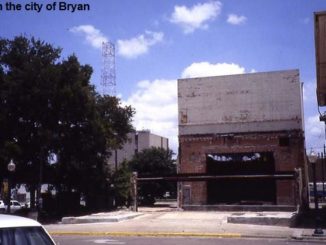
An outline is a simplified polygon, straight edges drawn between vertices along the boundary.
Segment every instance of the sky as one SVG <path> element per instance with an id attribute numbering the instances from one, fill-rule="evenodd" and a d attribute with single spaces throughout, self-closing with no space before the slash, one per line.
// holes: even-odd
<path id="1" fill-rule="evenodd" d="M 314 12 L 326 11 L 326 0 L 204 0 L 114 0 L 18 1 L 0 0 L 0 38 L 12 38 L 18 35 L 33 36 L 63 49 L 61 57 L 65 58 L 72 54 L 76 55 L 82 64 L 90 64 L 94 70 L 91 80 L 99 92 L 104 91 L 100 84 L 102 63 L 101 50 L 102 42 L 109 41 L 115 44 L 116 88 L 117 94 L 125 104 L 131 105 L 136 111 L 133 122 L 134 126 L 137 130 L 148 129 L 152 132 L 169 138 L 172 151 L 177 152 L 178 119 L 177 102 L 177 79 L 181 78 L 261 72 L 294 69 L 299 69 L 301 81 L 304 85 L 303 97 L 305 124 L 306 148 L 321 151 L 325 141 L 325 128 L 323 123 L 319 122 L 319 114 L 315 96 L 316 84 L 316 76 L 314 34 Z M 16 10 L 6 8 L 6 1 L 15 4 Z M 320 109 L 321 113 L 326 111 L 325 107 Z M 16 4 L 21 4 L 20 11 Z"/>

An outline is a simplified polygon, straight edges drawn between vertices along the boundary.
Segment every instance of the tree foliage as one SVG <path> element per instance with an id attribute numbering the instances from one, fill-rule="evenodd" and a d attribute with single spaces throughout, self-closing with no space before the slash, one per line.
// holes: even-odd
<path id="1" fill-rule="evenodd" d="M 116 203 L 116 206 L 129 206 L 130 204 L 131 193 L 130 192 L 131 185 L 130 181 L 131 175 L 131 169 L 129 164 L 127 161 L 123 161 L 120 166 L 118 170 L 114 172 L 113 176 L 114 194 L 115 199 Z"/>
<path id="2" fill-rule="evenodd" d="M 61 49 L 37 39 L 18 36 L 12 40 L 6 39 L 0 39 L 0 178 L 3 178 L 6 173 L 5 169 L 10 159 L 14 159 L 17 165 L 17 181 L 34 185 L 38 183 L 40 176 L 40 167 L 44 169 L 43 182 L 52 182 L 60 189 L 82 191 L 91 200 L 96 193 L 106 191 L 108 183 L 108 171 L 106 167 L 106 161 L 110 155 L 111 149 L 120 146 L 126 139 L 128 132 L 132 131 L 131 119 L 134 112 L 130 106 L 122 106 L 119 98 L 108 96 L 102 96 L 96 92 L 94 87 L 90 82 L 92 68 L 88 65 L 81 65 L 75 55 L 70 55 L 65 59 L 61 58 Z M 49 156 L 55 156 L 57 163 L 50 165 Z"/>
<path id="3" fill-rule="evenodd" d="M 161 176 L 172 175 L 176 173 L 176 165 L 173 159 L 173 153 L 171 150 L 167 150 L 160 148 L 153 147 L 151 148 L 142 150 L 142 151 L 134 155 L 134 156 L 130 162 L 131 168 L 134 171 L 138 172 L 139 176 L 147 177 L 152 176 Z M 165 193 L 168 192 L 172 193 L 176 191 L 176 183 L 162 182 L 153 181 L 151 182 L 147 182 L 139 183 L 139 190 L 138 194 L 141 201 L 145 204 L 152 204 L 155 202 L 155 198 L 162 198 Z"/>

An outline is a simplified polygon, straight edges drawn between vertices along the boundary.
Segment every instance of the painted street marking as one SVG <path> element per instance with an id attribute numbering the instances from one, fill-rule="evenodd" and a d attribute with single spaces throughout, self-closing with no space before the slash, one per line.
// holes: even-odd
<path id="1" fill-rule="evenodd" d="M 89 242 L 92 242 L 96 244 L 107 244 L 118 245 L 122 245 L 127 243 L 119 241 L 118 240 L 106 239 L 97 239 L 95 240 L 89 240 Z"/>

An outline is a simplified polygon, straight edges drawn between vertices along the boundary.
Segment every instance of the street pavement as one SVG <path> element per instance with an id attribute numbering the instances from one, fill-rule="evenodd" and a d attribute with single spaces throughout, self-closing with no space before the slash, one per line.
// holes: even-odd
<path id="1" fill-rule="evenodd" d="M 104 237 L 96 236 L 54 236 L 54 239 L 57 244 L 64 245 L 98 244 L 123 245 L 164 245 L 199 245 L 197 244 L 204 245 L 265 245 L 265 244 L 272 245 L 287 245 L 291 244 L 296 245 L 307 245 L 312 243 L 308 241 L 299 241 L 291 242 L 291 240 L 277 239 L 253 239 L 223 238 L 225 239 L 217 238 L 210 238 L 176 237 L 112 237 L 102 236 Z M 319 245 L 315 241 L 313 244 Z"/>
<path id="2" fill-rule="evenodd" d="M 122 210 L 113 212 L 93 214 L 89 219 L 89 223 L 85 222 L 70 224 L 56 223 L 58 224 L 50 224 L 45 226 L 51 235 L 60 236 L 68 235 L 71 236 L 98 236 L 121 237 L 137 236 L 144 237 L 190 237 L 213 238 L 250 238 L 279 239 L 290 239 L 314 241 L 326 241 L 326 237 L 316 237 L 312 236 L 314 230 L 303 228 L 292 228 L 284 225 L 240 224 L 228 223 L 228 217 L 235 215 L 249 215 L 251 212 L 215 212 L 211 211 L 207 212 L 199 211 L 182 211 L 175 208 L 163 207 L 157 208 L 140 208 L 137 213 L 126 210 Z M 261 212 L 256 212 L 251 215 L 258 216 L 272 216 L 270 217 L 284 216 L 286 212 L 268 212 L 268 214 Z M 111 221 L 105 221 L 105 219 L 111 219 Z M 290 217 L 292 213 L 286 214 Z M 86 221 L 88 216 L 85 216 Z"/>

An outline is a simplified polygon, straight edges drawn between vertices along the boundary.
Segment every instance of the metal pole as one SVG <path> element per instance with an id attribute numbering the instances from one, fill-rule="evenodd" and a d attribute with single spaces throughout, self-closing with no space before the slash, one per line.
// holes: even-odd
<path id="1" fill-rule="evenodd" d="M 10 206 L 11 202 L 11 178 L 10 173 L 9 171 L 8 180 L 8 188 L 7 203 L 7 212 L 9 215 L 11 211 L 10 208 L 11 204 Z"/>
<path id="2" fill-rule="evenodd" d="M 7 202 L 8 200 L 7 207 L 7 212 L 10 213 L 11 199 L 11 191 L 12 183 L 13 173 L 15 170 L 16 166 L 11 158 L 10 162 L 7 167 L 8 171 L 8 197 Z"/>
<path id="3" fill-rule="evenodd" d="M 132 211 L 136 212 L 138 211 L 137 194 L 137 176 L 138 176 L 137 172 L 133 172 L 131 178 L 131 186 L 132 202 L 133 202 L 132 207 Z"/>
<path id="4" fill-rule="evenodd" d="M 298 207 L 298 211 L 301 208 L 302 204 L 302 191 L 303 187 L 302 180 L 302 169 L 300 168 L 295 168 L 296 176 L 296 183 L 297 185 L 298 199 L 297 203 Z"/>
<path id="5" fill-rule="evenodd" d="M 291 174 L 269 174 L 263 175 L 265 174 L 259 175 L 205 175 L 199 176 L 201 175 L 177 176 L 169 176 L 149 177 L 142 177 L 136 178 L 140 181 L 158 181 L 162 180 L 171 181 L 201 181 L 213 179 L 266 179 L 270 178 L 273 179 L 294 179 L 296 178 L 295 173 Z"/>
<path id="6" fill-rule="evenodd" d="M 322 164 L 322 189 L 323 191 L 322 200 L 325 200 L 325 193 L 326 195 L 325 190 L 325 164 L 326 148 L 324 143 L 324 151 L 321 166 Z"/>
<path id="7" fill-rule="evenodd" d="M 316 169 L 316 165 L 318 161 L 314 163 L 312 163 L 313 176 L 313 180 L 314 196 L 314 203 L 316 212 L 317 212 L 319 208 L 318 205 L 318 194 L 317 190 Z M 318 159 L 320 159 L 319 153 L 318 155 Z"/>
<path id="8" fill-rule="evenodd" d="M 37 210 L 37 220 L 40 221 L 40 216 L 42 209 L 43 202 L 42 199 L 41 194 L 42 190 L 43 174 L 43 162 L 45 158 L 44 157 L 44 153 L 45 151 L 42 147 L 41 149 L 40 159 L 39 166 L 39 182 L 37 188 L 36 206 Z"/>
<path id="9" fill-rule="evenodd" d="M 313 180 L 314 194 L 315 214 L 315 229 L 313 235 L 318 236 L 319 236 L 323 235 L 323 231 L 320 227 L 320 218 L 318 212 L 318 197 L 317 192 L 316 175 L 316 162 L 312 163 L 310 164 L 312 164 Z"/>
<path id="10" fill-rule="evenodd" d="M 118 160 L 117 153 L 117 149 L 115 149 L 115 171 L 117 171 L 118 167 Z"/>
<path id="11" fill-rule="evenodd" d="M 40 164 L 39 175 L 39 179 L 38 194 L 37 201 L 38 215 L 39 217 L 42 207 L 42 193 L 41 195 L 42 191 L 43 174 L 43 159 L 41 159 Z"/>

